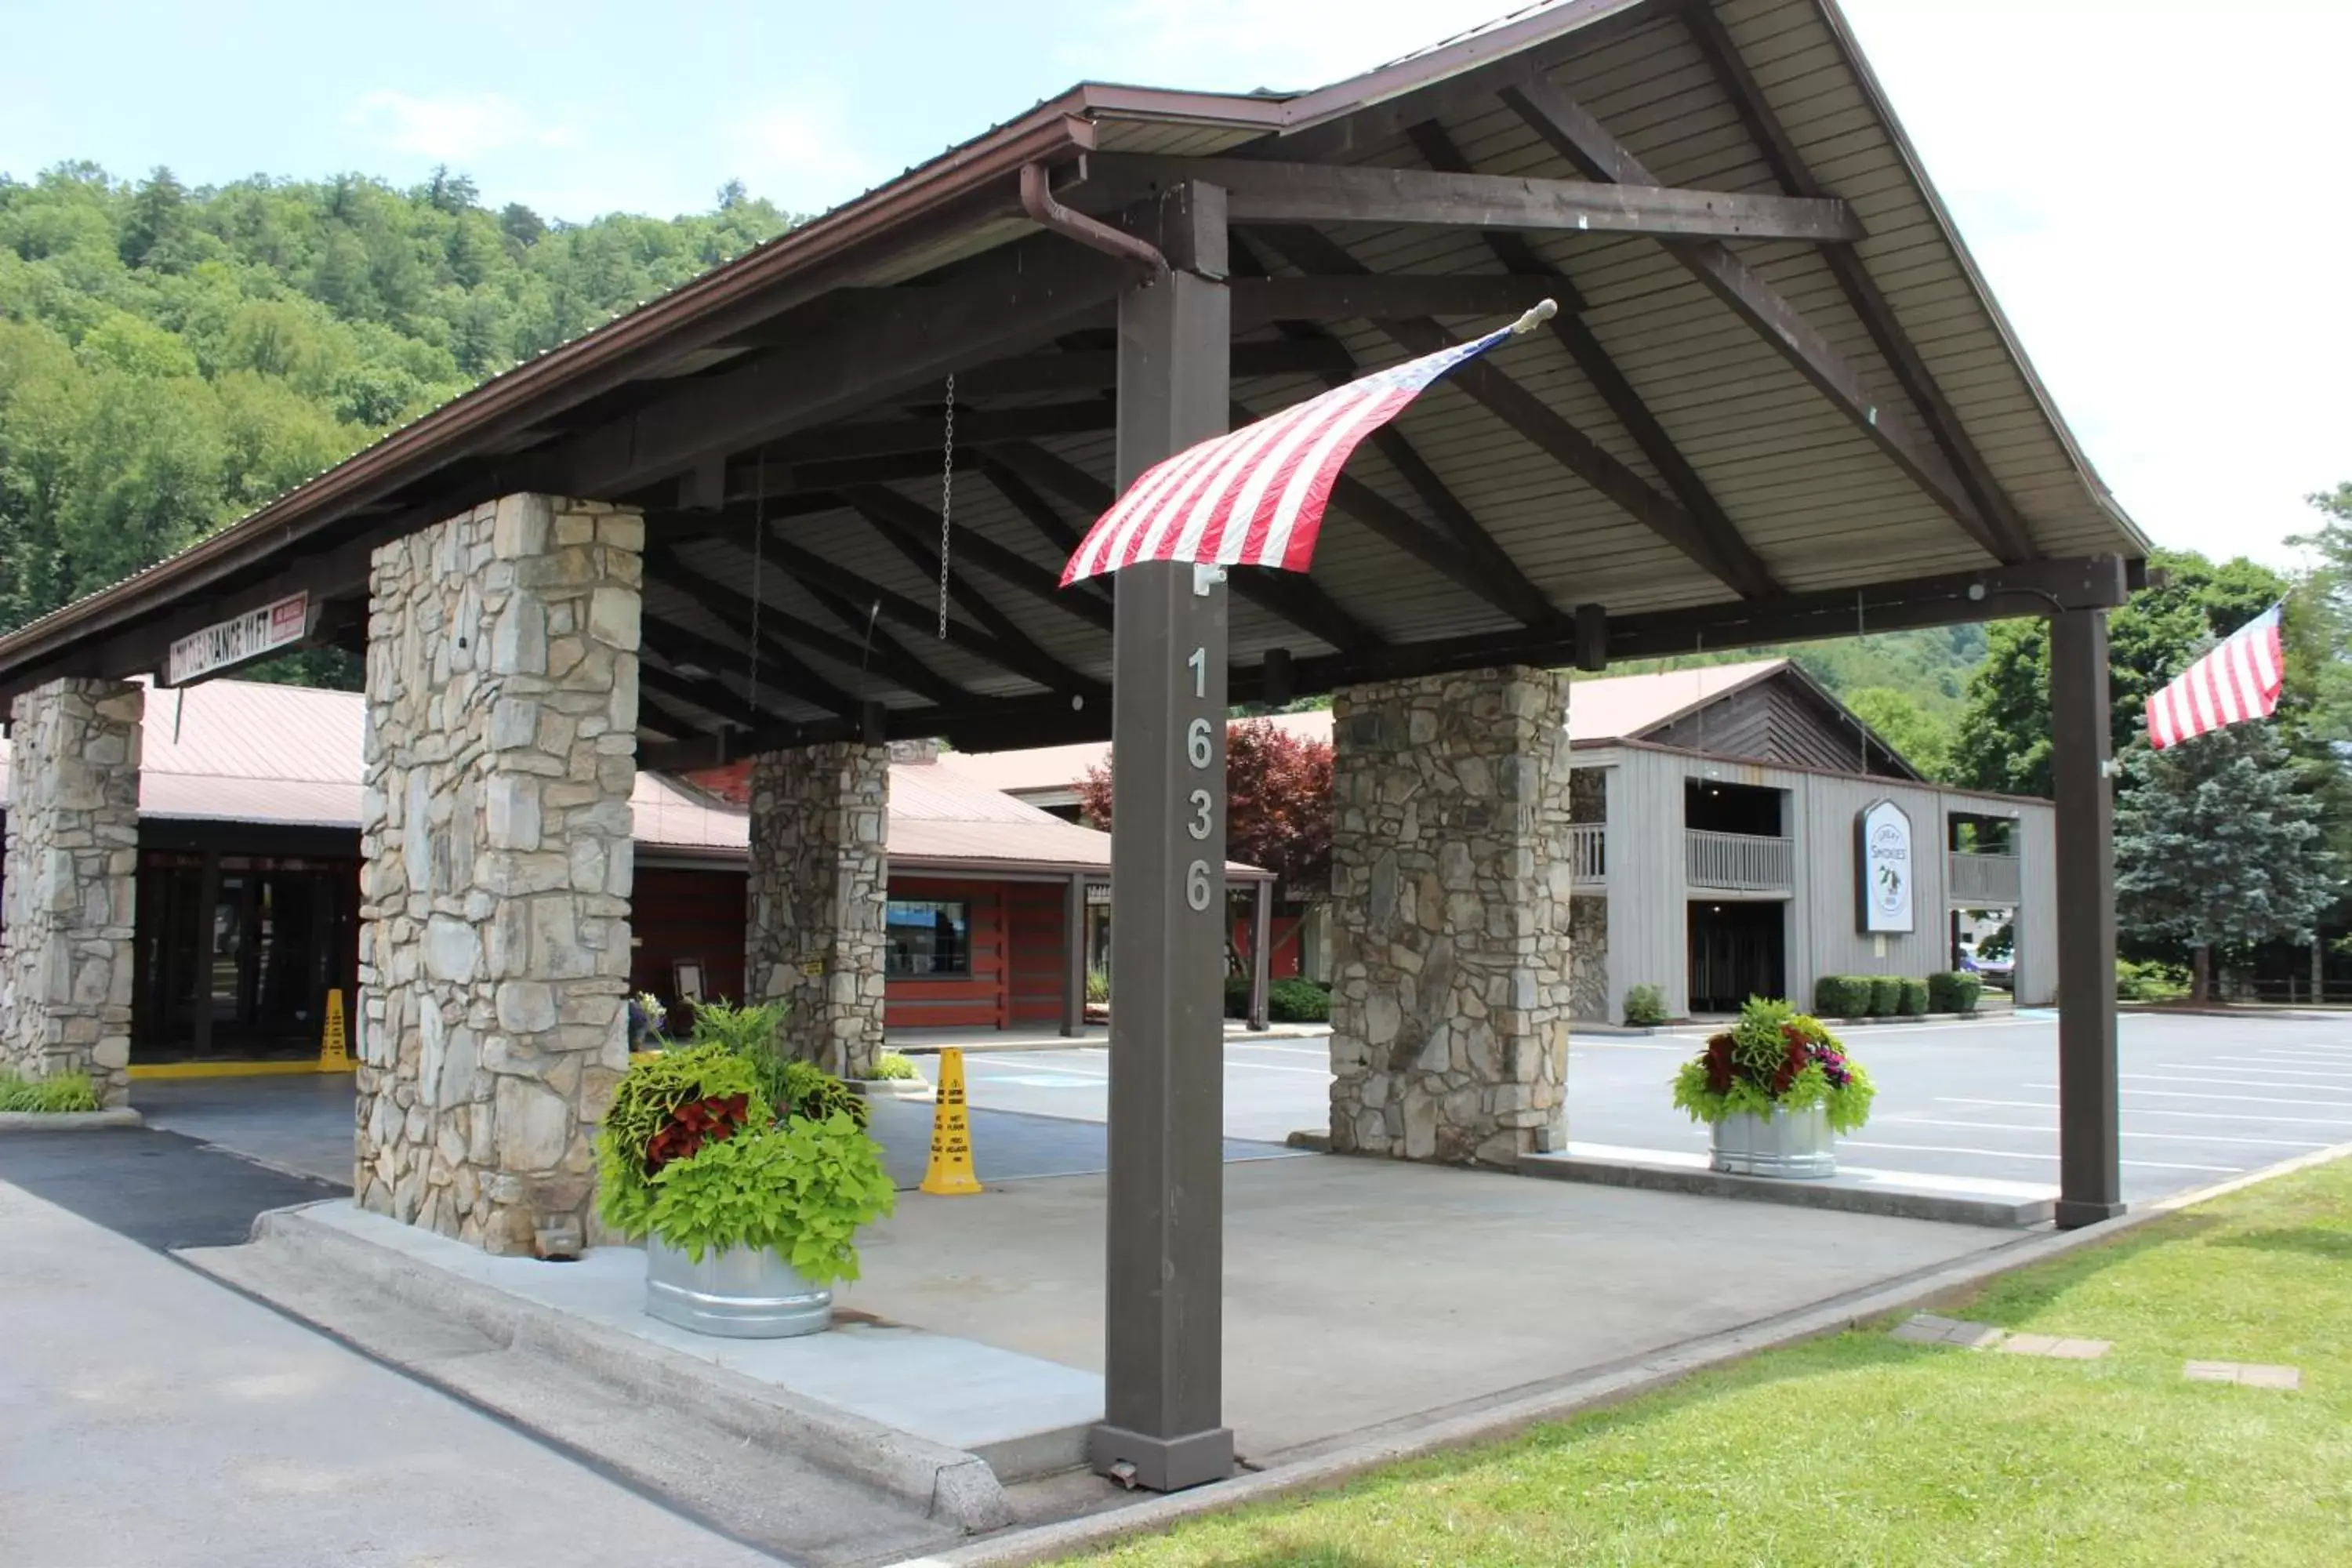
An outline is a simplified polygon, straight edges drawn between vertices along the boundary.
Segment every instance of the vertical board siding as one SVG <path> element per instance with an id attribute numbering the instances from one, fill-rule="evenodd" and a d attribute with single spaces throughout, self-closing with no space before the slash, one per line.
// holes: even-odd
<path id="1" fill-rule="evenodd" d="M 1057 1024 L 1063 1020 L 1067 964 L 1065 941 L 1066 886 L 1061 883 L 1007 883 L 999 884 L 1006 911 L 1010 984 L 1005 994 L 1005 1016 L 1011 1024 Z"/>
<path id="2" fill-rule="evenodd" d="M 997 882 L 892 877 L 888 897 L 907 900 L 962 900 L 969 904 L 970 971 L 963 976 L 932 978 L 888 977 L 886 1003 L 885 1027 L 1001 1027 L 1004 975 L 1004 928 Z"/>
<path id="3" fill-rule="evenodd" d="M 671 1027 L 687 1027 L 689 1016 L 673 1005 L 679 1000 L 674 964 L 682 959 L 701 963 L 704 995 L 739 1001 L 745 997 L 747 874 L 740 866 L 707 869 L 636 868 L 631 899 L 632 952 L 629 980 L 633 992 L 652 994 L 673 1005 Z"/>

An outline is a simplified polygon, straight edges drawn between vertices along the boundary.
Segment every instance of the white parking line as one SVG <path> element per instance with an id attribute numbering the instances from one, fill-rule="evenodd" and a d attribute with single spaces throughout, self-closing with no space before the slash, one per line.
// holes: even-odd
<path id="1" fill-rule="evenodd" d="M 2240 1144 L 2262 1147 L 2312 1149 L 2333 1146 L 2326 1141 L 2253 1138 L 2200 1133 L 2169 1133 L 2137 1131 L 2127 1128 L 2120 1130 L 2121 1137 L 2218 1144 Z M 1943 1120 L 1901 1115 L 1880 1119 L 1872 1125 L 1895 1125 L 1997 1131 L 2055 1135 L 2060 1130 L 2054 1126 L 2030 1126 Z"/>
<path id="2" fill-rule="evenodd" d="M 2260 1113 L 2217 1112 L 2171 1110 L 2163 1108 L 2133 1107 L 2130 1113 L 2137 1116 L 2158 1116 L 2179 1119 L 2220 1120 L 2269 1125 L 2304 1125 L 2352 1128 L 2352 1119 L 2280 1116 Z M 1938 1097 L 1937 1103 L 1958 1105 L 2031 1109 L 2056 1111 L 2061 1108 L 2054 1102 L 2034 1102 L 1970 1097 Z"/>
<path id="3" fill-rule="evenodd" d="M 2246 1087 L 2316 1091 L 2334 1093 L 2352 1093 L 2352 1085 L 2309 1082 L 2294 1082 L 2247 1081 L 2232 1069 L 2218 1068 L 2210 1069 L 2210 1076 L 2222 1081 L 2244 1083 Z M 2203 1083 L 2209 1081 L 2208 1076 L 2197 1073 L 2170 1073 L 2124 1072 L 2117 1074 L 2120 1079 L 2163 1082 Z M 2150 1091 L 2127 1090 L 2125 1092 L 2154 1092 Z"/>
<path id="4" fill-rule="evenodd" d="M 2352 1079 L 2352 1070 L 2340 1071 L 2299 1061 L 2271 1058 L 2221 1056 L 2211 1058 L 2211 1062 L 2232 1064 L 2237 1070 L 2267 1074 Z M 2158 1063 L 2162 1068 L 2217 1070 L 2205 1063 Z"/>
<path id="5" fill-rule="evenodd" d="M 2315 1103 L 2307 1100 L 2177 1091 L 2123 1089 L 2121 1094 L 2147 1097 L 2190 1100 L 2211 1102 L 2252 1103 L 2309 1108 Z M 2055 1092 L 2059 1087 L 2054 1084 L 2027 1083 L 2019 1086 L 2026 1089 Z M 2288 1120 L 2283 1118 L 2248 1117 L 2242 1120 Z"/>
<path id="6" fill-rule="evenodd" d="M 1924 1152 L 1940 1152 L 2008 1160 L 2027 1159 L 2053 1162 L 2061 1160 L 2061 1155 L 1992 1150 L 1969 1147 L 1924 1145 L 1869 1142 L 1840 1138 L 1840 1148 L 1871 1149 Z M 2196 1171 L 2226 1173 L 2243 1172 L 2245 1167 L 2125 1160 L 2118 1163 L 2126 1168 Z"/>
<path id="7" fill-rule="evenodd" d="M 1318 1047 L 1295 1047 L 1251 1042 L 1242 1042 L 1231 1048 L 1311 1056 L 1328 1060 L 1329 1054 L 1328 1046 Z"/>

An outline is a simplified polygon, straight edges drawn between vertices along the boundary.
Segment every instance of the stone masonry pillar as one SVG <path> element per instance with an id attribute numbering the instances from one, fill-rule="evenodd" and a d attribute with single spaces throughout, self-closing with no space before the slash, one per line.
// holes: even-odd
<path id="1" fill-rule="evenodd" d="M 790 1002 L 786 1036 L 796 1053 L 848 1078 L 870 1078 L 884 1041 L 886 848 L 890 752 L 884 747 L 845 741 L 762 754 L 753 760 L 751 781 L 745 974 L 751 1000 Z"/>
<path id="2" fill-rule="evenodd" d="M 1561 1145 L 1570 998 L 1568 949 L 1572 874 L 1565 676 L 1515 668 L 1345 688 L 1334 699 L 1334 992 L 1331 1148 L 1418 1160 L 1504 1163 Z"/>
<path id="3" fill-rule="evenodd" d="M 373 556 L 367 667 L 355 1196 L 363 1207 L 505 1254 L 573 1249 L 594 1236 L 593 1135 L 625 1066 L 643 524 L 638 515 L 607 506 L 527 494 L 508 496 L 385 545 Z"/>
<path id="4" fill-rule="evenodd" d="M 103 1106 L 127 1105 L 132 998 L 142 688 L 111 680 L 66 677 L 25 692 L 12 703 L 12 795 L 6 827 L 4 905 L 0 905 L 0 1066 L 29 1079 L 75 1071 L 89 1074 Z"/>

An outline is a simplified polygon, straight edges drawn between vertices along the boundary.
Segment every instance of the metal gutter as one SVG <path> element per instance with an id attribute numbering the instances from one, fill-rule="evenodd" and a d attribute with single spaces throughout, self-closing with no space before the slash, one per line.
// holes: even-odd
<path id="1" fill-rule="evenodd" d="M 1068 208 L 1052 197 L 1047 169 L 1043 163 L 1034 163 L 1023 165 L 1018 178 L 1022 211 L 1040 226 L 1125 262 L 1141 266 L 1158 277 L 1166 277 L 1171 268 L 1164 254 L 1148 241 Z"/>

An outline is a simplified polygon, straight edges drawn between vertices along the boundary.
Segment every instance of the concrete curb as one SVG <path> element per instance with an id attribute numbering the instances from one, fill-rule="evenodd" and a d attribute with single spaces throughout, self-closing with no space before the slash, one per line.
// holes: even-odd
<path id="1" fill-rule="evenodd" d="M 919 1078 L 912 1079 L 849 1079 L 845 1081 L 851 1089 L 866 1099 L 929 1101 L 936 1100 L 936 1087 Z"/>
<path id="2" fill-rule="evenodd" d="M 944 1553 L 901 1561 L 891 1568 L 1024 1568 L 1139 1536 L 1160 1533 L 1190 1519 L 1340 1486 L 1355 1478 L 1402 1461 L 1508 1437 L 1537 1425 L 1624 1400 L 1752 1354 L 1843 1331 L 1871 1319 L 1918 1308 L 2017 1269 L 2109 1241 L 2184 1207 L 2264 1181 L 2352 1155 L 2349 1142 L 2303 1156 L 2257 1173 L 2168 1198 L 2090 1227 L 2018 1238 L 1976 1257 L 1719 1334 L 1685 1342 L 1633 1363 L 1601 1371 L 1533 1395 L 1430 1425 L 1408 1436 L 1362 1444 L 1303 1461 L 1095 1515 L 1016 1531 Z"/>
<path id="3" fill-rule="evenodd" d="M 778 1449 L 824 1471 L 899 1498 L 930 1517 L 973 1533 L 1002 1528 L 1013 1518 L 1001 1482 L 980 1457 L 894 1429 L 835 1407 L 730 1375 L 719 1367 L 429 1268 L 311 1219 L 303 1206 L 266 1212 L 256 1218 L 252 1243 L 316 1273 L 341 1277 L 424 1313 L 457 1321 L 499 1342 L 593 1371 L 596 1380 L 629 1397 L 659 1402 L 673 1412 L 690 1411 L 713 1427 L 748 1444 Z M 505 1411 L 509 1417 L 529 1426 L 529 1412 Z M 209 1273 L 204 1258 L 187 1255 L 184 1260 Z M 428 1371 L 409 1369 L 425 1381 L 436 1381 Z"/>
<path id="4" fill-rule="evenodd" d="M 79 1112 L 0 1112 L 0 1134 L 21 1132 L 61 1132 L 112 1128 L 138 1127 L 143 1125 L 143 1117 L 139 1110 L 125 1106 L 92 1111 Z"/>
<path id="5" fill-rule="evenodd" d="M 1691 1169 L 1567 1155 L 1524 1156 L 1517 1165 L 1518 1174 L 1542 1179 L 1780 1204 L 1786 1205 L 2000 1228 L 2021 1228 L 2051 1223 L 2056 1205 L 2053 1198 L 2008 1200 L 1867 1186 L 1834 1186 L 1822 1182 L 1753 1177 L 1701 1169 Z"/>

